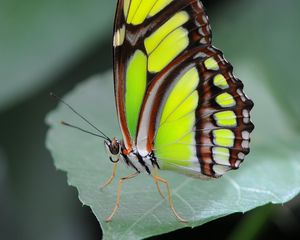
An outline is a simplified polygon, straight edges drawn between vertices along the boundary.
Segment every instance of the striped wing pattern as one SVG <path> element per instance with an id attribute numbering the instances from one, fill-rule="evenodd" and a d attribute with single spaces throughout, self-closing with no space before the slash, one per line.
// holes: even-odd
<path id="1" fill-rule="evenodd" d="M 198 177 L 218 177 L 231 169 L 237 169 L 249 150 L 250 134 L 253 129 L 249 114 L 253 104 L 243 92 L 243 85 L 241 81 L 235 78 L 232 72 L 232 66 L 224 58 L 222 52 L 212 46 L 210 25 L 202 3 L 198 0 L 119 0 L 115 23 L 114 46 L 115 93 L 119 120 L 124 139 L 125 148 L 130 151 L 135 147 L 141 156 L 154 152 L 162 168 L 175 170 Z"/>
<path id="2" fill-rule="evenodd" d="M 231 169 L 237 169 L 249 151 L 250 134 L 255 126 L 250 121 L 250 111 L 253 107 L 253 103 L 243 92 L 243 85 L 241 81 L 235 78 L 232 72 L 232 67 L 224 58 L 222 52 L 212 47 L 209 47 L 201 53 L 205 60 L 198 62 L 198 67 L 201 79 L 201 83 L 198 88 L 200 99 L 196 112 L 196 123 L 194 129 L 196 133 L 196 144 L 197 156 L 200 162 L 202 173 L 207 176 L 212 176 L 216 177 L 220 176 L 225 172 Z M 209 66 L 206 61 L 213 59 L 216 63 L 216 65 Z"/>

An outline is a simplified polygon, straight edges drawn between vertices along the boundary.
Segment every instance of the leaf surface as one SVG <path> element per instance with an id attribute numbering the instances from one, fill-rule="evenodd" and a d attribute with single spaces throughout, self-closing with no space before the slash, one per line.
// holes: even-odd
<path id="1" fill-rule="evenodd" d="M 256 126 L 252 139 L 252 149 L 250 154 L 239 170 L 230 172 L 220 179 L 209 181 L 195 179 L 171 172 L 160 171 L 161 176 L 168 180 L 172 189 L 172 195 L 176 209 L 185 218 L 189 220 L 188 224 L 179 223 L 172 214 L 168 206 L 168 202 L 160 197 L 153 181 L 146 173 L 124 183 L 119 210 L 111 223 L 105 223 L 104 219 L 110 214 L 115 202 L 117 191 L 117 179 L 133 171 L 119 164 L 117 178 L 113 183 L 103 190 L 99 190 L 99 186 L 111 175 L 112 165 L 104 151 L 103 140 L 62 126 L 59 121 L 64 120 L 93 131 L 68 109 L 60 104 L 57 109 L 47 116 L 47 122 L 50 127 L 47 138 L 47 146 L 52 154 L 57 168 L 66 172 L 68 176 L 68 183 L 78 189 L 80 201 L 84 204 L 90 206 L 101 225 L 104 235 L 104 239 L 139 239 L 168 232 L 181 228 L 198 226 L 214 219 L 237 212 L 244 212 L 268 203 L 282 204 L 291 199 L 300 192 L 300 151 L 298 147 L 300 142 L 293 130 L 287 125 L 285 115 L 280 111 L 268 89 L 261 84 L 264 75 L 256 68 L 250 69 L 242 64 L 240 74 L 244 81 L 249 94 L 256 104 L 252 115 Z M 116 136 L 120 137 L 119 129 L 115 112 L 112 81 L 112 72 L 95 77 L 80 85 L 64 98 L 65 100 L 111 137 Z M 265 103 L 272 111 L 274 118 L 271 126 L 263 115 L 265 110 Z M 259 82 L 261 87 L 256 87 Z"/>

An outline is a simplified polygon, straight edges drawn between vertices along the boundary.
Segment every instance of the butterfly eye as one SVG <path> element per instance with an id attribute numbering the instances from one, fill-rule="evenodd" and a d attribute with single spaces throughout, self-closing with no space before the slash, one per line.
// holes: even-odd
<path id="1" fill-rule="evenodd" d="M 119 155 L 120 153 L 120 146 L 118 142 L 114 143 L 116 144 L 111 144 L 110 149 L 111 154 L 115 155 Z"/>
<path id="2" fill-rule="evenodd" d="M 106 151 L 109 156 L 110 161 L 114 163 L 117 163 L 119 161 L 121 150 L 120 143 L 116 140 L 114 138 L 112 142 L 107 142 L 105 141 L 104 143 Z"/>
<path id="3" fill-rule="evenodd" d="M 111 155 L 116 156 L 116 155 L 119 156 L 121 152 L 121 148 L 120 143 L 117 139 L 113 138 L 111 142 L 111 143 L 108 144 L 110 153 Z"/>

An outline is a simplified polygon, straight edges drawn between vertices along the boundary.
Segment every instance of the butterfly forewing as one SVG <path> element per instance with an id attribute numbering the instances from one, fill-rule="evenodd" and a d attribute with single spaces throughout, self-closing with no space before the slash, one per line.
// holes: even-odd
<path id="1" fill-rule="evenodd" d="M 172 169 L 196 176 L 219 177 L 228 170 L 237 168 L 249 150 L 249 135 L 253 128 L 249 118 L 249 113 L 253 105 L 251 101 L 243 94 L 243 84 L 232 75 L 232 67 L 224 58 L 222 52 L 211 46 L 211 31 L 208 20 L 201 2 L 196 0 L 119 0 L 115 24 L 114 45 L 115 95 L 120 124 L 124 139 L 125 147 L 129 150 L 135 146 L 142 157 L 154 151 L 162 168 Z"/>

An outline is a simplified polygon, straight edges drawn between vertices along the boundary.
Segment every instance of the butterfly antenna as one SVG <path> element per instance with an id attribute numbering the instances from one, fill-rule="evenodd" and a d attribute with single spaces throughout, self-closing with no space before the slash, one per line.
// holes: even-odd
<path id="1" fill-rule="evenodd" d="M 94 136 L 102 138 L 106 140 L 108 140 L 107 138 L 101 135 L 97 134 L 94 133 L 79 127 L 69 123 L 62 121 L 61 120 L 61 124 L 66 126 L 69 127 L 76 129 L 89 134 Z"/>
<path id="2" fill-rule="evenodd" d="M 55 94 L 51 92 L 50 91 L 50 96 L 55 98 L 56 99 L 60 102 L 67 106 L 70 110 L 82 119 L 88 124 L 96 130 L 103 135 L 102 138 L 107 140 L 110 141 L 111 141 L 109 137 L 105 134 L 93 124 L 89 121 L 82 115 L 75 110 L 72 106 L 67 103 L 61 98 Z M 62 122 L 63 124 L 64 125 L 80 130 L 84 132 L 91 133 L 93 135 L 97 136 L 97 134 L 94 134 L 90 132 L 80 128 L 64 122 Z"/>

